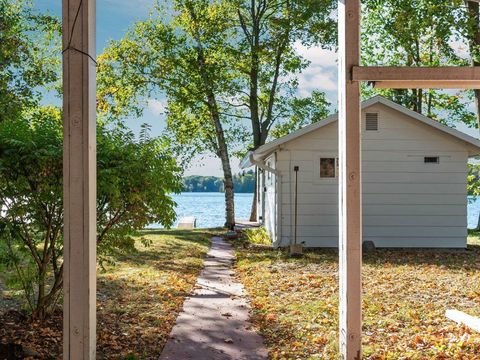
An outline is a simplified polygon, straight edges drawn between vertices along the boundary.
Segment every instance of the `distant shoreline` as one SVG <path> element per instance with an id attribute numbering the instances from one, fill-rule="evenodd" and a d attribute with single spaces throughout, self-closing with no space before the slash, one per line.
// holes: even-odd
<path id="1" fill-rule="evenodd" d="M 205 192 L 212 193 L 224 193 L 224 182 L 223 178 L 214 176 L 203 176 L 193 175 L 191 176 L 187 176 L 182 179 L 183 185 L 183 190 L 186 192 L 201 193 Z M 252 171 L 251 171 L 240 174 L 233 175 L 233 185 L 235 193 L 254 193 L 255 189 L 255 173 Z"/>

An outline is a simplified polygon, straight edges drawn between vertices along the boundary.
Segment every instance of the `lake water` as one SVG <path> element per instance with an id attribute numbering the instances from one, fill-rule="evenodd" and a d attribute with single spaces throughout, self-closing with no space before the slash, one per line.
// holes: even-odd
<path id="1" fill-rule="evenodd" d="M 178 195 L 173 195 L 173 198 L 177 204 L 176 212 L 177 214 L 177 221 L 183 217 L 188 216 L 194 216 L 197 220 L 196 224 L 198 228 L 220 227 L 224 225 L 225 221 L 225 198 L 224 193 L 213 193 L 193 192 L 191 193 L 182 193 Z M 253 197 L 253 193 L 240 193 L 235 195 L 235 219 L 249 219 Z M 153 224 L 148 228 L 158 228 L 162 226 L 157 224 Z"/>
<path id="2" fill-rule="evenodd" d="M 197 227 L 201 228 L 210 227 L 218 227 L 223 226 L 225 219 L 225 202 L 223 193 L 180 193 L 182 194 L 172 196 L 178 205 L 176 209 L 177 215 L 177 219 L 187 216 L 195 216 L 197 219 Z M 247 194 L 235 194 L 235 203 L 236 219 L 249 219 L 253 195 L 249 193 Z M 480 213 L 480 198 L 469 197 L 467 209 L 468 217 L 468 228 L 476 228 L 477 226 Z M 157 224 L 152 224 L 149 228 L 158 228 L 162 226 Z"/>
<path id="3" fill-rule="evenodd" d="M 469 229 L 473 229 L 477 228 L 479 220 L 480 212 L 480 197 L 476 197 L 470 196 L 468 198 L 467 212 L 468 218 L 468 227 Z"/>

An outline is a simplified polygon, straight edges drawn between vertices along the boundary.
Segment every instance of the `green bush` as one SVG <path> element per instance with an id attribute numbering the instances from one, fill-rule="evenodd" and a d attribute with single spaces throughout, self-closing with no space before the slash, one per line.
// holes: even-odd
<path id="1" fill-rule="evenodd" d="M 2 208 L 0 215 L 0 240 L 3 251 L 0 260 L 16 276 L 7 282 L 22 289 L 28 306 L 34 318 L 44 318 L 59 299 L 62 287 L 63 258 L 63 130 L 60 109 L 53 107 L 45 107 L 32 111 L 18 120 L 7 120 L 0 123 L 0 201 Z M 153 222 L 170 227 L 175 219 L 175 203 L 171 197 L 171 193 L 178 193 L 181 189 L 180 171 L 175 160 L 159 139 L 149 137 L 148 129 L 144 128 L 138 139 L 129 131 L 120 126 L 110 126 L 99 125 L 97 129 L 97 240 L 99 256 L 109 254 L 112 250 L 129 251 L 134 250 L 133 234 Z"/>

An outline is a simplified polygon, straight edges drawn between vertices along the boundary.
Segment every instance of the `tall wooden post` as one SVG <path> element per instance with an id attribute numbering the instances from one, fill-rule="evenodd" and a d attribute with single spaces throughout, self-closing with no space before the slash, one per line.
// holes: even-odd
<path id="1" fill-rule="evenodd" d="M 63 166 L 64 186 L 64 311 L 64 341 L 63 358 L 70 360 L 95 360 L 96 336 L 96 129 L 95 59 L 95 0 L 63 0 L 63 78 L 64 150 Z"/>
<path id="2" fill-rule="evenodd" d="M 339 156 L 340 165 L 339 188 L 339 271 L 340 293 L 340 332 L 339 340 L 340 358 L 346 360 L 361 359 L 361 324 L 362 320 L 361 309 L 362 227 L 361 176 L 361 111 L 359 82 L 352 80 L 352 66 L 359 66 L 360 56 L 360 0 L 339 0 L 338 4 L 339 48 Z"/>

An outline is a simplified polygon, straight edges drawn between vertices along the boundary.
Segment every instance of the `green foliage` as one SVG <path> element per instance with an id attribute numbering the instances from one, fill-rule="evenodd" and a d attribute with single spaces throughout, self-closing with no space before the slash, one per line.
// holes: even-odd
<path id="1" fill-rule="evenodd" d="M 332 13 L 335 9 L 336 1 L 328 0 L 304 0 L 294 1 L 272 0 L 231 0 L 236 12 L 232 15 L 238 41 L 234 49 L 237 59 L 233 65 L 241 76 L 237 79 L 241 91 L 237 92 L 235 98 L 228 101 L 231 106 L 250 120 L 249 139 L 253 148 L 257 148 L 267 141 L 271 129 L 278 125 L 278 131 L 282 133 L 296 127 L 298 122 L 314 122 L 309 111 L 300 109 L 302 105 L 309 107 L 311 101 L 298 96 L 298 76 L 309 65 L 308 61 L 298 54 L 297 48 L 298 44 L 328 48 L 333 47 L 336 41 L 336 24 Z"/>
<path id="2" fill-rule="evenodd" d="M 325 93 L 317 91 L 313 91 L 310 97 L 304 98 L 293 98 L 290 100 L 291 114 L 290 120 L 291 121 L 276 125 L 271 132 L 271 137 L 278 138 L 287 135 L 303 127 L 317 122 L 325 118 L 329 115 L 329 110 L 330 104 L 326 98 Z"/>
<path id="3" fill-rule="evenodd" d="M 114 118 L 141 113 L 145 100 L 166 96 L 164 113 L 167 119 L 167 131 L 175 141 L 173 146 L 186 162 L 195 154 L 210 151 L 218 155 L 217 129 L 211 121 L 212 111 L 208 91 L 213 93 L 227 143 L 230 149 L 246 148 L 250 144 L 257 146 L 264 143 L 272 128 L 276 138 L 326 116 L 329 105 L 323 93 L 316 91 L 307 97 L 297 97 L 298 75 L 310 63 L 297 54 L 296 44 L 332 46 L 336 38 L 335 24 L 331 15 L 335 2 L 329 0 L 289 2 L 274 0 L 263 0 L 254 2 L 239 0 L 222 0 L 211 2 L 200 0 L 176 0 L 168 6 L 157 5 L 148 20 L 138 22 L 121 41 L 112 42 L 106 52 L 99 57 L 99 108 L 101 113 L 109 114 Z M 205 73 L 199 68 L 199 51 L 201 49 Z M 252 6 L 257 12 L 258 20 L 252 19 Z M 261 143 L 251 134 L 262 133 Z M 254 80 L 256 93 L 249 92 Z M 164 16 L 165 12 L 174 13 L 174 16 Z M 252 113 L 255 106 L 258 119 Z M 249 124 L 260 129 L 248 128 Z M 256 79 L 250 78 L 253 71 Z"/>
<path id="4" fill-rule="evenodd" d="M 365 0 L 362 27 L 362 59 L 365 65 L 418 66 L 450 66 L 467 65 L 466 61 L 460 58 L 451 46 L 452 41 L 458 38 L 458 29 L 464 18 L 463 1 L 455 0 L 448 2 L 441 0 Z M 463 92 L 455 93 L 430 89 L 426 90 L 418 89 L 372 89 L 364 86 L 364 95 L 368 97 L 376 94 L 380 94 L 411 109 L 435 119 L 452 124 L 458 120 L 471 126 L 475 124 L 476 119 L 475 114 L 470 111 L 465 103 L 471 100 L 469 93 Z"/>
<path id="5" fill-rule="evenodd" d="M 63 135 L 60 109 L 52 107 L 44 107 L 27 113 L 17 120 L 7 120 L 0 123 L 0 203 L 4 206 L 0 219 L 1 240 L 8 249 L 7 264 L 15 269 L 34 317 L 43 318 L 58 299 L 62 285 L 63 215 L 63 186 L 62 173 Z M 144 129 L 139 139 L 135 139 L 132 133 L 121 128 L 110 128 L 100 125 L 96 136 L 98 140 L 97 241 L 100 255 L 108 254 L 113 248 L 128 252 L 134 248 L 133 233 L 151 222 L 160 223 L 169 228 L 175 220 L 174 203 L 169 194 L 181 191 L 180 172 L 175 161 L 165 149 L 159 139 L 149 138 L 148 129 Z M 29 277 L 31 267 L 35 269 L 34 278 Z"/>
<path id="6" fill-rule="evenodd" d="M 166 97 L 167 134 L 175 140 L 173 145 L 179 154 L 188 160 L 196 153 L 210 151 L 218 155 L 220 144 L 216 134 L 217 129 L 212 118 L 212 102 L 217 101 L 217 112 L 223 127 L 231 127 L 234 132 L 236 119 L 225 116 L 223 107 L 217 99 L 230 96 L 232 92 L 233 74 L 230 65 L 236 60 L 224 52 L 232 33 L 229 29 L 227 10 L 226 6 L 219 2 L 193 1 L 177 1 L 172 3 L 167 11 L 174 12 L 174 16 L 163 16 L 167 10 L 158 4 L 149 19 L 139 22 L 129 31 L 121 41 L 113 42 L 103 55 L 99 57 L 99 95 L 100 109 L 117 117 L 132 112 L 137 114 L 142 111 L 145 99 Z M 234 136 L 230 136 L 225 140 L 232 146 L 237 140 Z M 199 51 L 203 60 L 199 60 Z"/>
<path id="7" fill-rule="evenodd" d="M 272 245 L 272 241 L 265 228 L 264 227 L 260 227 L 258 228 L 253 228 L 244 230 L 243 234 L 244 233 L 246 237 L 247 241 L 253 244 L 266 245 Z"/>
<path id="8" fill-rule="evenodd" d="M 475 196 L 480 196 L 480 165 L 478 164 L 468 164 L 467 166 L 468 170 L 467 181 L 467 191 L 468 195 Z"/>
<path id="9" fill-rule="evenodd" d="M 47 15 L 38 14 L 33 11 L 30 1 L 24 0 L 0 0 L 0 122 L 20 116 L 22 111 L 37 104 L 40 97 L 40 87 L 58 85 L 57 81 L 60 67 L 60 57 L 51 56 L 60 49 L 60 23 L 58 19 Z"/>
<path id="10" fill-rule="evenodd" d="M 188 192 L 224 192 L 223 183 L 223 179 L 215 176 L 205 176 L 191 175 L 183 178 L 183 191 Z M 252 169 L 250 171 L 233 176 L 234 189 L 235 193 L 253 193 L 255 189 L 255 175 Z"/>
<path id="11" fill-rule="evenodd" d="M 100 252 L 107 253 L 110 247 L 132 249 L 134 242 L 132 236 L 136 231 L 151 223 L 159 223 L 168 228 L 173 225 L 176 215 L 174 209 L 176 205 L 170 195 L 181 191 L 181 185 L 180 170 L 174 159 L 164 145 L 163 140 L 156 138 L 150 138 L 148 128 L 144 127 L 137 141 L 132 132 L 121 128 L 105 128 L 100 126 L 97 135 L 97 222 L 99 226 L 97 238 Z"/>

